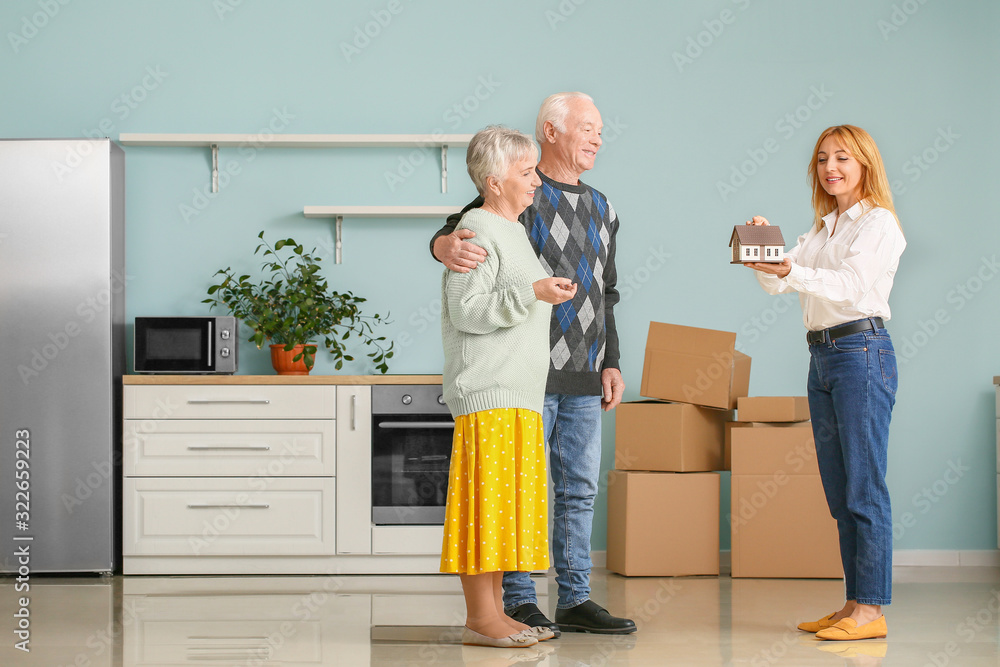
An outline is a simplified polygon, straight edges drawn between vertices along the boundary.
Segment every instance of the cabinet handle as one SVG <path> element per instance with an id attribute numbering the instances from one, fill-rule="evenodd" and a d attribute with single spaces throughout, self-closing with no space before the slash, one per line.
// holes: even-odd
<path id="1" fill-rule="evenodd" d="M 234 508 L 238 509 L 242 508 L 251 509 L 269 509 L 269 504 L 188 504 L 187 507 L 191 509 L 221 509 Z"/>
<path id="2" fill-rule="evenodd" d="M 357 424 L 356 420 L 357 412 L 357 394 L 352 394 L 351 399 L 351 430 L 357 430 Z"/>
<path id="3" fill-rule="evenodd" d="M 188 654 L 186 659 L 196 661 L 225 661 L 229 662 L 249 660 L 253 658 L 271 661 L 271 646 L 265 643 L 259 646 L 235 647 L 224 647 L 216 648 L 211 646 L 197 647 L 187 647 Z"/>
<path id="4" fill-rule="evenodd" d="M 387 421 L 378 423 L 378 427 L 384 429 L 399 429 L 418 428 L 441 429 L 452 429 L 456 426 L 454 422 L 423 422 L 419 421 L 407 422 L 393 422 Z"/>
<path id="5" fill-rule="evenodd" d="M 269 404 L 271 400 L 267 399 L 190 399 L 186 402 L 190 404 Z"/>
<path id="6" fill-rule="evenodd" d="M 187 447 L 188 450 L 207 451 L 234 451 L 238 450 L 257 451 L 270 451 L 270 446 L 257 445 L 235 446 L 221 446 L 199 445 L 192 445 Z"/>

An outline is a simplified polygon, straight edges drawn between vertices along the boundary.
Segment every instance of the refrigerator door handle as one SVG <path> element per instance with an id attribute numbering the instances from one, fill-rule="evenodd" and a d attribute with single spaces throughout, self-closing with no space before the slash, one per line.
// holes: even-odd
<path id="1" fill-rule="evenodd" d="M 213 504 L 209 503 L 205 504 L 196 504 L 188 504 L 187 507 L 191 509 L 226 509 L 230 508 L 245 509 L 269 509 L 269 504 Z"/>
<path id="2" fill-rule="evenodd" d="M 190 399 L 186 402 L 189 404 L 269 404 L 271 400 L 267 399 Z"/>

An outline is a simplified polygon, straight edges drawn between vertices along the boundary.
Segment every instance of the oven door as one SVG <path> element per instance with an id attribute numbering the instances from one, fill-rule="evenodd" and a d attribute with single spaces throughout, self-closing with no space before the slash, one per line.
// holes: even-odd
<path id="1" fill-rule="evenodd" d="M 446 414 L 378 414 L 373 416 L 372 501 L 372 522 L 377 525 L 443 525 L 444 521 L 454 423 L 450 415 Z"/>

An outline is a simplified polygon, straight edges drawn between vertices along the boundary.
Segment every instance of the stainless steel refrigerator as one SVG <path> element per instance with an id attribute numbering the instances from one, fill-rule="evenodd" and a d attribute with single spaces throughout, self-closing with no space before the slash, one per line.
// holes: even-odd
<path id="1" fill-rule="evenodd" d="M 120 544 L 121 377 L 124 369 L 124 296 L 127 279 L 124 270 L 124 152 L 111 140 L 23 140 L 0 140 L 0 541 L 0 573 L 111 572 L 117 567 Z"/>

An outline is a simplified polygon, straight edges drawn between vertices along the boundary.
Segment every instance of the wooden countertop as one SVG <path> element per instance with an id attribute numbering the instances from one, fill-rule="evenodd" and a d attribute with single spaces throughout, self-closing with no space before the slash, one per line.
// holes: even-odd
<path id="1" fill-rule="evenodd" d="M 442 375 L 319 375 L 311 376 L 249 375 L 181 375 L 156 374 L 152 375 L 123 375 L 123 385 L 361 385 L 442 384 Z"/>

